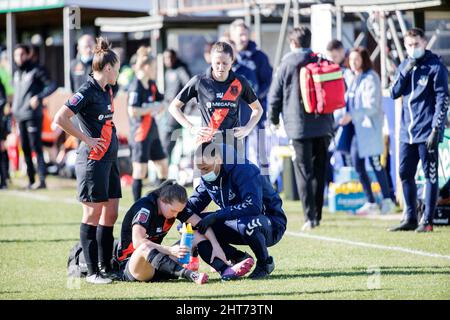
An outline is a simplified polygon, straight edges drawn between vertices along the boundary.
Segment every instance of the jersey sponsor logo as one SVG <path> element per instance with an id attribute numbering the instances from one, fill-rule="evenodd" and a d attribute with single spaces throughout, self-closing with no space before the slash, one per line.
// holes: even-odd
<path id="1" fill-rule="evenodd" d="M 133 220 L 133 224 L 138 223 L 147 223 L 150 215 L 150 211 L 149 210 L 145 208 L 141 208 L 137 213 L 135 216 Z"/>
<path id="2" fill-rule="evenodd" d="M 84 99 L 83 93 L 82 95 L 80 92 L 75 93 L 69 100 L 69 103 L 73 106 L 77 106 L 82 99 Z"/>
<path id="3" fill-rule="evenodd" d="M 211 107 L 218 108 L 237 108 L 237 104 L 236 102 L 226 101 L 216 101 L 211 103 Z"/>
<path id="4" fill-rule="evenodd" d="M 109 119 L 113 118 L 113 114 L 108 114 L 106 115 L 100 114 L 98 118 L 100 121 L 104 119 Z"/>

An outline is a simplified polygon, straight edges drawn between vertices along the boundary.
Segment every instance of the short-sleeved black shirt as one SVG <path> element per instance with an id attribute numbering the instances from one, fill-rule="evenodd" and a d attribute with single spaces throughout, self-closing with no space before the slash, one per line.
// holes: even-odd
<path id="1" fill-rule="evenodd" d="M 228 78 L 224 82 L 216 81 L 212 76 L 210 67 L 204 74 L 195 76 L 191 79 L 178 95 L 176 98 L 184 103 L 195 97 L 197 99 L 202 118 L 202 126 L 209 127 L 215 130 L 225 130 L 234 128 L 240 126 L 239 113 L 239 98 L 249 104 L 255 102 L 257 98 L 250 85 L 246 79 L 230 71 Z"/>
<path id="2" fill-rule="evenodd" d="M 140 80 L 135 77 L 128 90 L 129 93 L 128 98 L 128 106 L 136 107 L 141 108 L 145 108 L 154 102 L 163 101 L 164 97 L 159 91 L 154 81 L 150 80 L 148 84 L 148 89 L 144 88 Z M 153 120 L 152 116 L 149 114 L 139 117 L 130 117 L 130 133 L 131 141 L 137 142 L 141 142 L 145 140 L 148 136 Z"/>
<path id="3" fill-rule="evenodd" d="M 114 161 L 117 159 L 118 145 L 118 141 L 116 133 L 116 129 L 113 122 L 114 105 L 112 88 L 108 85 L 103 90 L 96 80 L 89 76 L 88 81 L 83 84 L 78 90 L 65 104 L 69 108 L 77 115 L 81 131 L 90 137 L 95 138 L 104 138 L 108 147 L 106 152 L 95 152 L 88 147 L 83 141 L 78 148 L 80 154 L 86 154 L 88 159 L 97 160 Z"/>
<path id="4" fill-rule="evenodd" d="M 157 202 L 158 196 L 154 193 L 150 193 L 150 194 L 140 199 L 129 209 L 124 218 L 122 223 L 120 240 L 118 250 L 118 260 L 122 261 L 130 257 L 134 250 L 132 240 L 132 227 L 137 224 L 140 225 L 146 229 L 147 239 L 155 243 L 160 244 L 169 231 L 176 219 L 166 219 L 163 215 L 159 213 Z M 177 219 L 184 222 L 191 216 L 184 211 L 178 215 Z"/>

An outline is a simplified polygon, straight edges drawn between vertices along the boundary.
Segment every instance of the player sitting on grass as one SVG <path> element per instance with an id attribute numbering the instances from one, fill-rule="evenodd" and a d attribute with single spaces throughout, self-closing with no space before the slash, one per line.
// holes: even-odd
<path id="1" fill-rule="evenodd" d="M 185 268 L 175 260 L 185 256 L 188 251 L 188 247 L 177 245 L 169 247 L 160 244 L 167 234 L 177 218 L 181 221 L 197 225 L 201 219 L 196 215 L 188 215 L 183 211 L 187 201 L 187 194 L 185 188 L 171 181 L 166 181 L 156 190 L 134 203 L 125 216 L 122 224 L 121 237 L 117 252 L 117 259 L 120 265 L 122 281 L 132 281 L 153 282 L 183 277 L 198 284 L 205 284 L 209 277 L 204 273 L 199 273 Z M 224 253 L 217 241 L 213 232 L 209 230 L 204 236 L 195 231 L 193 244 L 202 248 L 201 258 L 215 269 L 221 271 L 221 279 L 226 280 L 235 279 L 249 272 L 254 263 L 252 259 L 245 260 L 233 266 L 229 266 Z"/>

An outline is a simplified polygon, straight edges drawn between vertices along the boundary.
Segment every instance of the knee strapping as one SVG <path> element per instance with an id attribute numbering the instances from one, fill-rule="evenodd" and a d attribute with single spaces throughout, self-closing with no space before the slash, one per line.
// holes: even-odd
<path id="1" fill-rule="evenodd" d="M 167 255 L 159 252 L 158 250 L 154 249 L 152 249 L 149 253 L 146 260 L 157 270 L 178 276 L 182 276 L 183 275 L 183 271 L 184 269 Z"/>

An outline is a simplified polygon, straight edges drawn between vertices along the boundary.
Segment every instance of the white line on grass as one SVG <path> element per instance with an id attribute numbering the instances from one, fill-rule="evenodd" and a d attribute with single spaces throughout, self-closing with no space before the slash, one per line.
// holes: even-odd
<path id="1" fill-rule="evenodd" d="M 55 201 L 64 203 L 69 204 L 79 205 L 80 203 L 79 201 L 73 198 L 53 198 L 49 196 L 38 194 L 33 193 L 24 191 L 7 190 L 1 192 L 3 193 L 18 197 L 22 197 L 45 202 L 55 202 Z M 119 206 L 119 211 L 122 212 L 126 212 L 128 209 L 122 206 Z"/>
<path id="2" fill-rule="evenodd" d="M 394 251 L 429 257 L 440 258 L 450 260 L 450 256 L 443 255 L 421 251 L 412 249 L 394 246 L 387 246 L 383 245 L 360 242 L 337 238 L 309 234 L 303 233 L 299 233 L 288 231 L 287 230 L 286 234 L 291 236 L 298 237 L 321 240 L 324 241 L 340 243 L 355 246 L 378 249 L 383 250 L 390 251 Z M 14 196 L 22 197 L 45 202 L 53 202 L 57 201 L 69 204 L 80 204 L 76 199 L 68 198 L 59 198 L 55 199 L 49 196 L 22 191 L 6 190 L 1 192 L 7 194 Z M 126 212 L 127 208 L 119 206 L 119 211 Z"/>
<path id="3" fill-rule="evenodd" d="M 338 238 L 323 236 L 287 231 L 286 234 L 291 236 L 311 239 L 315 239 L 324 241 L 333 242 L 355 246 L 370 248 L 383 250 L 390 251 L 394 251 L 411 254 L 429 257 L 440 258 L 446 259 L 450 260 L 450 256 L 443 255 L 434 253 L 425 252 L 423 251 L 406 248 L 395 246 L 389 246 L 369 243 L 354 241 Z"/>

